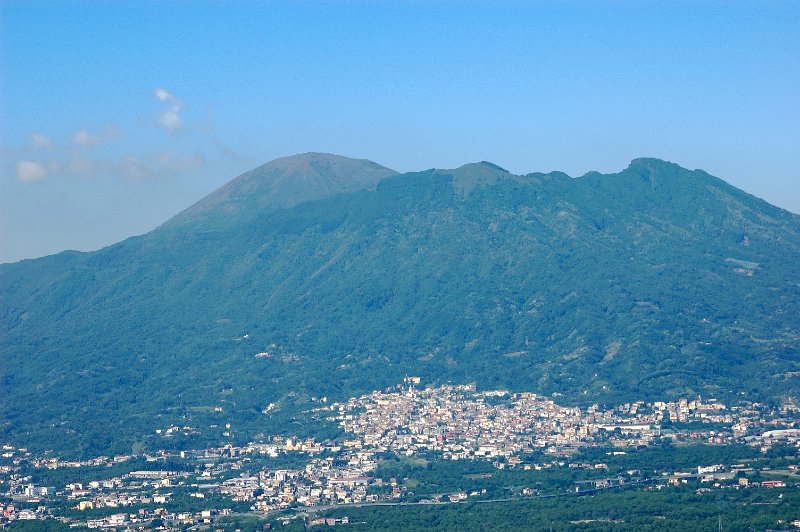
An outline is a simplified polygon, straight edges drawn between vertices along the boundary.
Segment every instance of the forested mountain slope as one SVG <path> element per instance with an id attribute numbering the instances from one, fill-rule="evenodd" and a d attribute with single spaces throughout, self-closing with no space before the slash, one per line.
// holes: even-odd
<path id="1" fill-rule="evenodd" d="M 200 428 L 231 421 L 235 438 L 296 428 L 286 424 L 320 395 L 339 398 L 396 383 L 406 374 L 419 374 L 427 381 L 476 382 L 480 388 L 508 388 L 557 395 L 562 403 L 615 403 L 636 399 L 651 400 L 697 394 L 725 399 L 774 399 L 797 394 L 800 357 L 800 218 L 747 194 L 710 175 L 654 159 L 636 159 L 621 173 L 572 178 L 562 173 L 513 175 L 489 162 L 399 175 L 374 163 L 321 154 L 307 154 L 277 161 L 239 178 L 154 231 L 92 253 L 72 252 L 0 266 L 0 440 L 80 450 L 125 450 L 171 422 Z"/>

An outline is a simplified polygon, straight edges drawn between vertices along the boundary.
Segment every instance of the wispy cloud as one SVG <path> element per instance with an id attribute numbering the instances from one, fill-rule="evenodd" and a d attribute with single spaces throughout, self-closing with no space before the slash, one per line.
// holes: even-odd
<path id="1" fill-rule="evenodd" d="M 73 142 L 77 145 L 87 148 L 90 148 L 100 143 L 103 140 L 98 136 L 91 134 L 87 131 L 83 129 L 76 132 L 73 138 Z"/>
<path id="2" fill-rule="evenodd" d="M 35 132 L 30 135 L 30 139 L 31 143 L 34 148 L 51 148 L 55 146 L 52 140 L 46 136 L 37 132 Z"/>
<path id="3" fill-rule="evenodd" d="M 183 102 L 176 98 L 168 90 L 161 88 L 155 88 L 154 93 L 155 97 L 161 102 L 166 104 L 166 108 L 159 114 L 158 122 L 161 127 L 170 134 L 174 134 L 178 132 L 183 128 L 183 124 L 180 113 L 183 106 Z"/>
<path id="4" fill-rule="evenodd" d="M 201 168 L 206 165 L 205 155 L 200 151 L 191 156 L 180 152 L 167 151 L 152 155 L 140 156 L 128 155 L 113 169 L 114 173 L 125 179 L 135 181 L 165 177 Z"/>
<path id="5" fill-rule="evenodd" d="M 34 161 L 22 160 L 16 162 L 16 176 L 20 181 L 27 182 L 33 182 L 42 180 L 47 176 L 48 172 L 44 164 L 39 161 Z"/>
<path id="6" fill-rule="evenodd" d="M 114 177 L 130 181 L 167 178 L 171 176 L 202 168 L 206 165 L 206 158 L 203 152 L 199 151 L 192 155 L 176 151 L 164 151 L 155 153 L 127 154 L 115 160 L 88 156 L 80 151 L 73 151 L 67 154 L 60 152 L 51 157 L 34 160 L 19 160 L 14 163 L 15 177 L 22 182 L 31 183 L 53 178 L 73 178 L 92 179 L 103 176 Z"/>
<path id="7" fill-rule="evenodd" d="M 207 125 L 205 129 L 211 137 L 215 145 L 221 154 L 230 159 L 239 162 L 246 160 L 242 155 L 221 141 L 217 133 L 215 123 L 213 110 L 210 106 L 207 110 Z"/>
<path id="8" fill-rule="evenodd" d="M 57 165 L 57 173 L 63 175 L 74 175 L 86 178 L 94 178 L 99 173 L 110 168 L 109 164 L 83 156 L 73 154 L 70 160 L 63 164 Z"/>
<path id="9" fill-rule="evenodd" d="M 0 158 L 5 158 L 4 169 L 19 181 L 28 183 L 59 178 L 78 178 L 89 179 L 109 177 L 132 181 L 166 178 L 205 167 L 207 163 L 205 154 L 202 150 L 178 149 L 178 145 L 158 151 L 142 149 L 127 149 L 123 146 L 104 146 L 107 142 L 123 136 L 121 131 L 115 124 L 101 128 L 94 129 L 84 128 L 76 129 L 68 138 L 54 139 L 42 132 L 32 132 L 23 146 L 16 148 L 0 148 Z M 198 135 L 182 138 L 215 144 L 226 157 L 239 157 L 224 147 L 217 137 L 212 124 L 209 129 L 194 125 L 185 125 L 181 115 L 184 103 L 164 88 L 155 88 L 152 95 L 165 106 L 158 116 L 158 125 L 170 134 L 191 130 Z"/>
<path id="10" fill-rule="evenodd" d="M 118 137 L 121 134 L 120 129 L 113 125 L 109 125 L 104 128 L 102 132 L 95 134 L 91 133 L 85 129 L 81 129 L 75 132 L 72 140 L 74 145 L 83 148 L 89 149 L 101 143 L 109 141 Z"/>
<path id="11" fill-rule="evenodd" d="M 183 172 L 203 167 L 206 163 L 205 155 L 199 151 L 191 156 L 182 153 L 172 152 L 164 152 L 157 155 L 155 159 L 158 163 L 160 167 L 167 171 L 176 172 Z"/>
<path id="12" fill-rule="evenodd" d="M 120 175 L 126 179 L 134 181 L 138 181 L 146 179 L 152 176 L 154 172 L 149 166 L 133 155 L 129 155 L 124 157 L 117 169 Z"/>

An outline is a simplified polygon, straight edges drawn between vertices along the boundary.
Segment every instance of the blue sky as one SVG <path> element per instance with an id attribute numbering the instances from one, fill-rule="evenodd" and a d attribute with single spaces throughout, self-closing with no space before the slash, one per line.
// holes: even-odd
<path id="1" fill-rule="evenodd" d="M 620 171 L 635 157 L 655 156 L 692 168 L 701 168 L 781 207 L 800 213 L 800 2 L 343 2 L 44 2 L 4 0 L 0 5 L 0 263 L 69 249 L 90 250 L 148 231 L 241 172 L 280 156 L 316 150 L 369 159 L 401 171 L 452 167 L 487 159 L 516 173 L 559 170 L 578 176 L 590 170 Z"/>

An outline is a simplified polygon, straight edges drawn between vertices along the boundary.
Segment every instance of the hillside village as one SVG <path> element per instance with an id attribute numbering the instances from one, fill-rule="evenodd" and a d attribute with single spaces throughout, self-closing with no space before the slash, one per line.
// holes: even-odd
<path id="1" fill-rule="evenodd" d="M 154 524 L 166 529 L 212 523 L 235 514 L 267 516 L 286 511 L 399 501 L 454 503 L 484 496 L 484 492 L 456 490 L 427 499 L 415 498 L 413 486 L 380 473 L 385 457 L 489 461 L 494 468 L 534 471 L 560 469 L 600 472 L 574 484 L 568 491 L 579 492 L 629 484 L 662 485 L 701 482 L 703 489 L 733 487 L 737 489 L 797 489 L 797 463 L 790 464 L 786 475 L 751 483 L 753 468 L 743 464 L 700 463 L 688 471 L 657 471 L 655 476 L 643 478 L 634 471 L 611 479 L 601 476 L 609 467 L 603 460 L 589 462 L 575 458 L 580 450 L 597 447 L 612 449 L 605 456 L 612 456 L 660 444 L 667 435 L 676 444 L 700 443 L 716 445 L 745 444 L 766 453 L 774 444 L 797 446 L 800 441 L 798 410 L 789 404 L 775 411 L 756 403 L 729 407 L 712 399 L 682 399 L 672 402 L 635 402 L 608 409 L 565 407 L 537 394 L 477 390 L 475 385 L 422 386 L 418 377 L 408 377 L 403 384 L 338 403 L 326 403 L 308 414 L 340 425 L 345 437 L 334 441 L 277 436 L 242 446 L 233 445 L 180 452 L 161 451 L 141 457 L 127 455 L 78 461 L 34 456 L 25 449 L 5 444 L 0 461 L 0 490 L 5 498 L 0 523 L 3 527 L 18 520 L 56 519 L 91 528 L 143 528 Z M 42 485 L 31 480 L 38 471 L 87 471 L 85 477 L 55 486 Z M 174 427 L 156 430 L 163 439 L 189 427 Z M 519 496 L 538 496 L 542 487 L 525 489 Z M 103 470 L 126 470 L 119 475 L 102 475 Z M 142 465 L 142 469 L 130 469 L 126 464 Z"/>

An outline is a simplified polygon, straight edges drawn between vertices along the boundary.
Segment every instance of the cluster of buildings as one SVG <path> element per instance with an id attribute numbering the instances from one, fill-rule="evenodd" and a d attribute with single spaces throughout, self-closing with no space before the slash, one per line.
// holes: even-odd
<path id="1" fill-rule="evenodd" d="M 0 505 L 0 528 L 9 523 L 15 520 L 26 521 L 43 519 L 46 518 L 46 507 L 42 506 L 26 508 L 21 508 L 17 505 L 14 504 Z"/>
<path id="2" fill-rule="evenodd" d="M 382 484 L 381 480 L 373 478 L 370 474 L 378 465 L 373 452 L 343 450 L 335 456 L 313 458 L 301 469 L 262 470 L 256 475 L 246 475 L 223 482 L 222 493 L 230 495 L 234 500 L 253 501 L 252 509 L 258 511 L 270 511 L 299 506 L 311 506 L 348 504 L 378 500 L 377 494 L 369 494 L 369 485 Z M 395 487 L 394 495 L 399 497 L 401 492 Z"/>
<path id="3" fill-rule="evenodd" d="M 577 407 L 564 407 L 547 398 L 531 393 L 509 393 L 505 391 L 477 392 L 474 385 L 446 385 L 433 388 L 415 388 L 412 380 L 408 386 L 385 391 L 378 391 L 326 407 L 333 414 L 330 419 L 337 421 L 345 431 L 357 435 L 358 446 L 385 451 L 390 450 L 410 455 L 417 452 L 436 451 L 453 460 L 463 459 L 507 457 L 544 449 L 557 453 L 588 442 L 607 441 L 646 445 L 659 434 L 658 415 L 638 403 L 604 411 L 596 405 L 584 411 Z"/>
<path id="4" fill-rule="evenodd" d="M 88 519 L 85 524 L 87 528 L 126 529 L 139 529 L 150 528 L 155 521 L 161 527 L 170 529 L 183 528 L 195 525 L 211 525 L 222 516 L 226 516 L 232 513 L 231 509 L 215 510 L 205 510 L 198 512 L 171 512 L 163 508 L 152 509 L 142 508 L 133 513 L 117 513 L 98 519 Z"/>
<path id="5" fill-rule="evenodd" d="M 326 418 L 339 424 L 346 436 L 326 441 L 276 436 L 242 446 L 229 445 L 175 453 L 160 451 L 147 457 L 150 467 L 136 471 L 123 465 L 134 456 L 99 457 L 81 461 L 62 460 L 56 457 L 36 457 L 23 448 L 4 445 L 0 457 L 0 493 L 14 502 L 0 507 L 0 528 L 11 521 L 54 518 L 52 501 L 87 513 L 86 519 L 60 519 L 94 528 L 134 528 L 158 521 L 168 528 L 212 522 L 233 511 L 229 508 L 218 508 L 220 501 L 258 513 L 290 509 L 388 501 L 403 498 L 407 488 L 393 479 L 384 483 L 376 473 L 381 453 L 410 455 L 431 453 L 452 460 L 490 460 L 497 468 L 541 469 L 555 467 L 609 469 L 604 463 L 584 463 L 568 458 L 580 447 L 610 445 L 618 447 L 647 446 L 660 437 L 722 444 L 741 442 L 765 449 L 777 443 L 800 444 L 799 410 L 790 404 L 778 409 L 751 403 L 729 408 L 716 400 L 683 399 L 673 402 L 633 402 L 606 409 L 596 405 L 585 408 L 560 406 L 550 399 L 531 393 L 512 393 L 505 391 L 477 391 L 475 385 L 447 385 L 421 388 L 419 378 L 409 376 L 402 385 L 336 403 L 326 403 L 310 413 L 317 419 Z M 130 471 L 115 477 L 100 479 L 87 478 L 61 486 L 38 485 L 20 471 L 89 468 L 95 471 L 118 466 Z M 748 480 L 737 471 L 720 465 L 668 478 L 673 483 L 685 483 L 690 478 L 727 486 L 747 487 Z M 217 502 L 198 512 L 170 511 L 187 505 L 174 505 L 176 493 L 184 502 L 189 496 L 201 507 L 207 499 Z M 164 436 L 197 430 L 192 427 L 171 426 L 158 432 Z M 551 457 L 539 464 L 522 460 L 523 456 L 534 451 Z M 592 481 L 591 489 L 606 488 L 624 482 L 619 479 Z M 183 462 L 187 471 L 174 471 L 162 466 L 168 460 Z M 763 480 L 760 487 L 781 487 L 781 480 Z M 464 500 L 466 493 L 443 494 L 449 500 Z M 108 508 L 121 509 L 116 512 L 103 511 L 101 519 L 87 517 Z M 282 459 L 284 467 L 269 467 Z"/>
<path id="6" fill-rule="evenodd" d="M 646 403 L 641 401 L 604 409 L 595 404 L 585 409 L 560 406 L 550 399 L 531 393 L 511 393 L 504 391 L 476 391 L 475 385 L 447 385 L 418 389 L 419 378 L 409 377 L 403 385 L 384 391 L 377 391 L 318 409 L 329 413 L 328 419 L 338 422 L 345 431 L 354 435 L 358 447 L 409 454 L 432 451 L 441 452 L 445 458 L 462 459 L 509 457 L 537 450 L 561 454 L 582 446 L 609 443 L 619 447 L 649 445 L 653 439 L 668 433 L 672 439 L 723 444 L 737 441 L 768 446 L 779 441 L 800 442 L 800 424 L 792 411 L 766 412 L 762 405 L 752 404 L 730 408 L 714 399 L 705 401 L 701 399 Z M 683 429 L 677 425 L 682 423 L 690 428 Z M 782 428 L 769 431 L 770 425 Z"/>
<path id="7" fill-rule="evenodd" d="M 124 475 L 105 480 L 94 480 L 87 483 L 68 483 L 61 494 L 69 500 L 77 501 L 76 509 L 83 510 L 102 508 L 112 508 L 153 504 L 163 504 L 168 502 L 173 494 L 168 491 L 171 486 L 184 484 L 179 479 L 188 477 L 190 473 L 182 473 L 160 470 L 148 471 L 134 471 Z"/>

